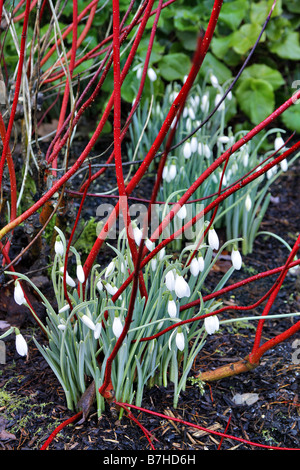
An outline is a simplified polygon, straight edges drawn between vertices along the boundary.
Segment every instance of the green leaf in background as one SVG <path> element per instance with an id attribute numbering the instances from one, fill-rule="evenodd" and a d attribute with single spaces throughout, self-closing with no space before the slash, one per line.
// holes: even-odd
<path id="1" fill-rule="evenodd" d="M 181 80 L 190 72 L 191 62 L 189 56 L 183 53 L 172 53 L 174 54 L 169 54 L 163 57 L 158 64 L 160 70 L 160 74 L 165 80 L 170 81 L 177 80 Z"/>
<path id="2" fill-rule="evenodd" d="M 295 132 L 300 133 L 300 104 L 298 103 L 293 105 L 289 108 L 282 114 L 281 118 L 284 124 L 288 129 L 292 131 L 297 131 Z"/>
<path id="3" fill-rule="evenodd" d="M 272 86 L 265 80 L 249 77 L 242 81 L 236 91 L 236 95 L 238 103 L 241 109 L 250 119 L 255 125 L 258 124 L 269 115 L 273 111 L 275 102 L 274 94 Z"/>
<path id="4" fill-rule="evenodd" d="M 251 77 L 264 80 L 272 86 L 273 90 L 277 89 L 285 83 L 285 82 L 280 72 L 264 64 L 253 64 L 245 69 L 241 77 L 241 81 L 247 78 Z"/>
<path id="5" fill-rule="evenodd" d="M 249 7 L 249 4 L 247 0 L 235 0 L 228 3 L 224 3 L 221 10 L 219 18 L 230 28 L 234 31 L 239 27 L 241 23 L 244 18 L 246 12 Z"/>
<path id="6" fill-rule="evenodd" d="M 233 48 L 238 54 L 243 55 L 253 47 L 261 31 L 261 26 L 258 24 L 243 24 L 241 28 L 233 33 L 233 39 L 232 37 L 233 43 L 232 41 Z M 260 43 L 265 40 L 265 34 L 264 32 L 260 40 Z"/>
<path id="7" fill-rule="evenodd" d="M 282 39 L 277 42 L 270 45 L 271 52 L 275 53 L 280 57 L 284 59 L 296 60 L 300 59 L 300 47 L 299 32 L 294 31 L 289 31 Z"/>
<path id="8" fill-rule="evenodd" d="M 257 23 L 261 25 L 263 25 L 266 20 L 269 13 L 271 9 L 273 2 L 273 0 L 269 1 L 263 0 L 262 1 L 255 3 L 256 2 L 251 2 L 250 13 L 250 18 L 252 23 Z M 282 4 L 281 0 L 277 0 L 274 9 L 272 13 L 272 19 L 282 14 Z"/>

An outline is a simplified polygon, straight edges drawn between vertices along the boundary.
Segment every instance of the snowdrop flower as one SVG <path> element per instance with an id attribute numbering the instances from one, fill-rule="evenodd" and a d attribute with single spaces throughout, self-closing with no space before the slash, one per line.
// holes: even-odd
<path id="1" fill-rule="evenodd" d="M 105 285 L 105 288 L 109 294 L 114 295 L 118 290 L 119 289 L 115 286 L 113 286 L 113 285 L 106 282 L 104 285 Z"/>
<path id="2" fill-rule="evenodd" d="M 15 330 L 16 336 L 15 340 L 15 344 L 17 352 L 20 356 L 27 356 L 28 352 L 28 348 L 27 343 L 23 336 L 16 327 Z"/>
<path id="3" fill-rule="evenodd" d="M 182 220 L 187 216 L 187 210 L 185 205 L 183 205 L 179 210 L 176 215 Z"/>
<path id="4" fill-rule="evenodd" d="M 59 313 L 62 313 L 70 309 L 70 305 L 68 303 L 65 305 L 60 309 L 59 308 Z"/>
<path id="5" fill-rule="evenodd" d="M 153 272 L 156 270 L 157 266 L 157 262 L 156 258 L 152 258 L 151 261 L 151 268 Z"/>
<path id="6" fill-rule="evenodd" d="M 142 65 L 138 67 L 136 74 L 137 79 L 141 79 L 142 74 L 143 70 L 143 69 Z"/>
<path id="7" fill-rule="evenodd" d="M 219 83 L 217 77 L 213 74 L 210 75 L 210 80 L 213 87 L 217 88 L 219 85 Z"/>
<path id="8" fill-rule="evenodd" d="M 190 296 L 190 288 L 188 284 L 182 276 L 178 275 L 176 275 L 174 289 L 176 294 L 179 298 L 188 297 Z"/>
<path id="9" fill-rule="evenodd" d="M 19 305 L 26 303 L 26 302 L 23 290 L 19 281 L 17 281 L 15 282 L 14 293 L 14 298 L 15 302 Z"/>
<path id="10" fill-rule="evenodd" d="M 206 332 L 210 335 L 218 331 L 219 327 L 219 320 L 216 314 L 212 316 L 206 317 L 204 320 L 204 324 Z"/>
<path id="11" fill-rule="evenodd" d="M 201 101 L 201 106 L 200 104 L 201 110 L 204 114 L 208 112 L 209 106 L 209 97 L 207 93 L 206 93 L 202 96 Z"/>
<path id="12" fill-rule="evenodd" d="M 149 79 L 153 82 L 157 79 L 157 75 L 153 68 L 149 68 L 147 72 Z"/>
<path id="13" fill-rule="evenodd" d="M 218 105 L 222 98 L 222 95 L 218 93 L 215 98 L 215 106 L 218 106 Z M 219 106 L 218 109 L 218 111 L 224 110 L 225 109 L 225 105 L 223 100 L 222 102 Z"/>
<path id="14" fill-rule="evenodd" d="M 133 229 L 133 234 L 135 241 L 138 246 L 140 246 L 140 245 L 142 238 L 143 234 L 141 230 L 136 226 Z"/>
<path id="15" fill-rule="evenodd" d="M 145 242 L 145 244 L 147 248 L 149 251 L 153 251 L 153 250 L 155 247 L 155 243 L 149 239 L 146 239 Z"/>
<path id="16" fill-rule="evenodd" d="M 176 345 L 179 350 L 182 351 L 184 350 L 185 344 L 184 334 L 182 333 L 181 328 L 178 328 L 178 331 L 175 338 Z"/>
<path id="17" fill-rule="evenodd" d="M 160 250 L 159 255 L 159 259 L 160 261 L 164 259 L 166 250 L 165 249 L 164 247 Z"/>
<path id="18" fill-rule="evenodd" d="M 275 151 L 278 151 L 279 149 L 283 150 L 284 148 L 284 141 L 282 137 L 278 134 L 276 138 L 275 137 L 274 145 Z"/>
<path id="19" fill-rule="evenodd" d="M 288 168 L 288 163 L 286 159 L 285 159 L 281 161 L 280 164 L 282 171 L 286 172 Z"/>
<path id="20" fill-rule="evenodd" d="M 245 201 L 245 207 L 247 212 L 249 212 L 250 211 L 252 206 L 252 202 L 251 198 L 249 194 L 247 194 Z"/>
<path id="21" fill-rule="evenodd" d="M 195 120 L 195 116 L 196 118 L 194 111 L 190 106 L 188 109 L 188 111 L 189 117 L 193 120 Z"/>
<path id="22" fill-rule="evenodd" d="M 203 155 L 208 159 L 210 158 L 211 152 L 208 145 L 200 142 L 198 144 L 198 151 L 199 155 Z"/>
<path id="23" fill-rule="evenodd" d="M 231 255 L 231 259 L 233 267 L 237 270 L 240 270 L 242 265 L 242 258 L 240 253 L 237 248 L 233 248 Z"/>
<path id="24" fill-rule="evenodd" d="M 95 330 L 95 325 L 93 321 L 86 315 L 82 315 L 84 316 L 80 317 L 81 321 L 89 328 L 92 330 Z"/>
<path id="25" fill-rule="evenodd" d="M 78 279 L 80 283 L 84 283 L 85 279 L 85 276 L 83 268 L 81 264 L 77 264 L 76 272 L 77 276 L 77 280 Z"/>
<path id="26" fill-rule="evenodd" d="M 114 318 L 112 327 L 114 335 L 118 338 L 120 337 L 121 333 L 122 333 L 123 327 L 121 320 L 119 316 L 115 316 Z"/>
<path id="27" fill-rule="evenodd" d="M 215 230 L 216 229 L 210 228 L 208 234 L 208 242 L 212 250 L 218 250 L 219 248 L 219 239 L 217 234 Z"/>
<path id="28" fill-rule="evenodd" d="M 273 176 L 274 175 L 277 173 L 277 165 L 275 165 L 275 166 L 269 169 L 266 174 L 268 180 L 270 180 Z"/>
<path id="29" fill-rule="evenodd" d="M 191 150 L 193 153 L 197 151 L 198 146 L 198 142 L 196 137 L 194 135 L 191 139 Z"/>
<path id="30" fill-rule="evenodd" d="M 102 280 L 98 280 L 96 286 L 99 291 L 102 291 L 103 289 L 103 285 L 101 281 Z"/>
<path id="31" fill-rule="evenodd" d="M 63 257 L 64 253 L 64 247 L 63 243 L 58 235 L 56 238 L 56 240 L 54 245 L 55 253 L 58 255 L 62 257 Z"/>
<path id="32" fill-rule="evenodd" d="M 102 327 L 102 326 L 101 322 L 98 322 L 95 326 L 94 333 L 94 337 L 95 339 L 99 339 L 101 333 Z"/>
<path id="33" fill-rule="evenodd" d="M 170 181 L 174 180 L 176 176 L 177 172 L 177 168 L 175 163 L 172 163 L 169 168 L 169 175 Z"/>
<path id="34" fill-rule="evenodd" d="M 57 324 L 59 325 L 57 326 L 59 330 L 64 331 L 66 329 L 66 325 L 62 323 L 59 323 L 61 324 Z"/>
<path id="35" fill-rule="evenodd" d="M 221 144 L 225 144 L 228 143 L 230 139 L 229 138 L 228 136 L 222 135 L 224 136 L 219 136 L 218 138 L 218 142 L 223 143 Z"/>
<path id="36" fill-rule="evenodd" d="M 183 154 L 185 159 L 189 159 L 192 153 L 191 148 L 190 142 L 186 141 L 188 142 L 185 142 L 183 149 Z"/>
<path id="37" fill-rule="evenodd" d="M 105 279 L 107 279 L 113 272 L 115 268 L 115 264 L 114 261 L 111 261 L 107 267 L 105 273 Z"/>
<path id="38" fill-rule="evenodd" d="M 66 281 L 67 285 L 69 285 L 71 287 L 75 287 L 76 285 L 75 281 L 69 276 L 68 272 L 66 272 Z M 64 267 L 62 267 L 64 266 L 60 267 L 60 271 L 63 275 L 64 273 Z"/>
<path id="39" fill-rule="evenodd" d="M 175 278 L 174 271 L 176 270 L 171 270 L 169 271 L 168 271 L 165 277 L 165 282 L 166 286 L 169 291 L 173 291 L 175 288 Z"/>
<path id="40" fill-rule="evenodd" d="M 191 274 L 195 277 L 198 276 L 198 275 L 200 271 L 200 267 L 197 258 L 193 258 L 190 265 L 190 270 Z"/>
<path id="41" fill-rule="evenodd" d="M 200 255 L 197 260 L 198 261 L 199 269 L 200 272 L 203 272 L 205 265 L 204 259 L 202 255 Z"/>
<path id="42" fill-rule="evenodd" d="M 227 98 L 230 102 L 232 99 L 232 93 L 230 90 L 229 93 L 227 94 Z"/>
<path id="43" fill-rule="evenodd" d="M 170 300 L 168 301 L 168 305 L 167 307 L 168 313 L 171 318 L 175 318 L 177 315 L 177 306 L 175 301 L 174 300 Z"/>

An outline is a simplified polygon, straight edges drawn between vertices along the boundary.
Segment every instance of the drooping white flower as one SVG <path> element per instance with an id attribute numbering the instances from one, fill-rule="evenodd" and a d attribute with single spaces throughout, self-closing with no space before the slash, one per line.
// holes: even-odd
<path id="1" fill-rule="evenodd" d="M 102 280 L 98 280 L 96 286 L 99 291 L 102 291 L 103 289 L 103 285 L 101 281 Z"/>
<path id="2" fill-rule="evenodd" d="M 199 269 L 200 272 L 203 272 L 205 265 L 204 259 L 202 255 L 199 255 L 197 261 L 198 261 Z"/>
<path id="3" fill-rule="evenodd" d="M 120 337 L 121 333 L 122 333 L 123 327 L 121 320 L 119 316 L 115 316 L 114 318 L 112 327 L 114 335 L 118 338 Z"/>
<path id="4" fill-rule="evenodd" d="M 153 250 L 155 247 L 155 243 L 149 239 L 146 239 L 145 242 L 145 244 L 147 248 L 149 251 L 153 251 Z"/>
<path id="5" fill-rule="evenodd" d="M 175 279 L 175 283 L 174 288 L 176 294 L 179 298 L 188 297 L 190 296 L 190 288 L 188 284 L 183 277 L 177 274 Z"/>
<path id="6" fill-rule="evenodd" d="M 175 318 L 177 315 L 177 306 L 175 301 L 174 300 L 170 300 L 168 301 L 168 305 L 167 307 L 168 313 L 171 318 Z"/>
<path id="7" fill-rule="evenodd" d="M 59 325 L 57 326 L 59 330 L 64 331 L 66 329 L 66 325 L 62 323 L 59 323 L 61 324 L 57 324 Z"/>
<path id="8" fill-rule="evenodd" d="M 173 291 L 175 288 L 175 279 L 174 270 L 169 270 L 171 271 L 168 271 L 165 277 L 165 282 L 166 286 L 169 291 Z"/>
<path id="9" fill-rule="evenodd" d="M 224 110 L 225 109 L 225 105 L 224 101 L 219 105 L 220 100 L 221 102 L 222 96 L 222 95 L 218 93 L 217 94 L 215 98 L 215 106 L 218 106 L 218 111 Z"/>
<path id="10" fill-rule="evenodd" d="M 17 353 L 21 356 L 27 356 L 28 352 L 28 346 L 26 341 L 22 334 L 16 329 L 16 333 L 15 344 Z"/>
<path id="11" fill-rule="evenodd" d="M 68 303 L 65 305 L 61 308 L 60 307 L 59 313 L 62 313 L 70 309 L 70 305 Z"/>
<path id="12" fill-rule="evenodd" d="M 280 164 L 282 171 L 286 172 L 288 168 L 288 164 L 287 159 L 285 159 L 281 161 Z"/>
<path id="13" fill-rule="evenodd" d="M 24 304 L 26 302 L 23 290 L 19 281 L 17 281 L 15 282 L 14 293 L 14 299 L 17 304 L 20 305 Z"/>
<path id="14" fill-rule="evenodd" d="M 69 276 L 68 272 L 66 272 L 66 284 L 70 286 L 71 287 L 75 287 L 76 285 L 75 281 Z M 63 275 L 64 273 L 64 267 L 62 267 L 64 266 L 60 267 L 60 271 Z"/>
<path id="15" fill-rule="evenodd" d="M 230 90 L 229 93 L 227 94 L 227 98 L 230 102 L 232 99 L 232 93 Z"/>
<path id="16" fill-rule="evenodd" d="M 169 177 L 170 181 L 174 180 L 176 176 L 177 172 L 177 167 L 175 163 L 172 163 L 169 168 Z"/>
<path id="17" fill-rule="evenodd" d="M 195 120 L 195 116 L 196 118 L 194 111 L 190 106 L 188 109 L 189 117 L 193 120 Z"/>
<path id="18" fill-rule="evenodd" d="M 242 258 L 240 253 L 239 250 L 234 247 L 231 253 L 231 259 L 233 267 L 237 270 L 240 270 L 242 265 Z"/>
<path id="19" fill-rule="evenodd" d="M 80 283 L 84 283 L 85 279 L 85 274 L 83 268 L 81 264 L 77 264 L 76 272 L 77 278 L 78 279 Z"/>
<path id="20" fill-rule="evenodd" d="M 210 246 L 212 250 L 218 250 L 219 248 L 219 239 L 217 234 L 214 228 L 211 227 L 209 230 L 208 235 L 208 240 L 209 246 Z"/>
<path id="21" fill-rule="evenodd" d="M 176 334 L 175 340 L 177 348 L 181 351 L 183 351 L 185 346 L 185 342 L 184 335 L 180 329 L 178 329 L 178 332 Z"/>
<path id="22" fill-rule="evenodd" d="M 275 139 L 274 144 L 275 151 L 278 151 L 279 149 L 283 150 L 284 145 L 284 141 L 282 137 L 278 135 L 277 136 Z"/>
<path id="23" fill-rule="evenodd" d="M 191 144 L 190 142 L 191 148 L 191 150 L 193 153 L 197 151 L 198 146 L 198 142 L 196 137 L 194 135 L 191 139 Z"/>
<path id="24" fill-rule="evenodd" d="M 187 214 L 187 210 L 185 205 L 183 205 L 179 210 L 176 215 L 182 220 L 185 219 L 185 218 Z"/>
<path id="25" fill-rule="evenodd" d="M 149 79 L 153 82 L 157 79 L 157 75 L 154 69 L 153 68 L 149 68 L 147 72 Z"/>
<path id="26" fill-rule="evenodd" d="M 225 144 L 228 143 L 230 139 L 229 138 L 228 136 L 223 135 L 218 137 L 218 142 L 223 143 L 221 144 Z"/>
<path id="27" fill-rule="evenodd" d="M 105 288 L 109 294 L 114 295 L 118 290 L 119 289 L 115 286 L 106 282 L 105 284 Z"/>
<path id="28" fill-rule="evenodd" d="M 195 277 L 198 276 L 198 275 L 200 271 L 200 267 L 197 258 L 194 257 L 191 262 L 190 266 L 190 270 L 191 274 Z"/>
<path id="29" fill-rule="evenodd" d="M 62 257 L 63 257 L 64 253 L 64 247 L 63 243 L 58 235 L 56 238 L 56 240 L 54 245 L 55 253 L 58 255 Z"/>
<path id="30" fill-rule="evenodd" d="M 94 337 L 95 339 L 99 339 L 101 333 L 102 327 L 102 326 L 101 322 L 97 322 L 99 323 L 96 323 L 94 331 Z"/>
<path id="31" fill-rule="evenodd" d="M 245 201 L 245 207 L 247 212 L 249 212 L 250 211 L 252 206 L 252 202 L 251 198 L 249 194 L 247 194 Z"/>
<path id="32" fill-rule="evenodd" d="M 206 93 L 202 96 L 201 101 L 201 106 L 200 104 L 201 110 L 204 114 L 208 112 L 209 106 L 209 97 L 207 93 Z"/>
<path id="33" fill-rule="evenodd" d="M 213 87 L 217 88 L 219 85 L 219 83 L 217 77 L 213 74 L 210 75 L 210 80 Z"/>
<path id="34" fill-rule="evenodd" d="M 157 260 L 156 258 L 152 258 L 151 261 L 151 268 L 153 272 L 156 270 L 157 266 Z"/>
<path id="35" fill-rule="evenodd" d="M 92 330 L 95 330 L 95 325 L 93 321 L 88 317 L 90 316 L 84 315 L 80 317 L 81 321 L 89 328 Z"/>
<path id="36" fill-rule="evenodd" d="M 136 226 L 133 229 L 133 233 L 134 239 L 137 245 L 140 246 L 140 245 L 142 238 L 143 234 L 142 230 L 138 229 L 140 228 Z"/>
<path id="37" fill-rule="evenodd" d="M 164 246 L 159 252 L 159 259 L 160 261 L 164 259 L 166 250 L 165 250 Z"/>
<path id="38" fill-rule="evenodd" d="M 216 314 L 212 316 L 206 317 L 204 320 L 204 324 L 206 332 L 210 335 L 218 331 L 219 327 L 219 320 Z"/>
<path id="39" fill-rule="evenodd" d="M 185 159 L 189 159 L 190 158 L 192 153 L 191 149 L 191 145 L 190 142 L 186 141 L 184 144 L 183 149 L 183 154 Z"/>
<path id="40" fill-rule="evenodd" d="M 111 261 L 108 265 L 105 272 L 105 279 L 106 279 L 114 272 L 115 266 L 115 262 L 113 261 Z"/>

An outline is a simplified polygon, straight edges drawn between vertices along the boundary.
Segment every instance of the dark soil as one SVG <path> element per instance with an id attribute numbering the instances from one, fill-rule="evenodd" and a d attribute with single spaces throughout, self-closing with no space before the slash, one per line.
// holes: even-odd
<path id="1" fill-rule="evenodd" d="M 300 382 L 300 365 L 299 354 L 295 357 L 295 341 L 297 336 L 268 351 L 257 368 L 250 372 L 204 385 L 204 395 L 197 386 L 190 383 L 182 395 L 177 409 L 172 409 L 172 388 L 154 388 L 145 393 L 143 408 L 176 417 L 216 432 L 224 432 L 230 420 L 226 434 L 258 444 L 286 448 L 300 448 L 300 404 L 299 400 Z M 30 340 L 33 332 L 39 341 L 43 341 L 41 333 L 24 312 L 10 302 L 12 285 L 6 287 L 6 306 L 2 303 L 0 320 L 22 327 L 22 332 L 29 342 L 30 353 L 27 361 L 17 355 L 12 337 L 6 338 L 6 365 L 0 365 L 0 391 L 10 393 L 9 403 L 5 403 L 0 394 L 0 450 L 38 450 L 55 428 L 61 423 L 75 414 L 67 409 L 63 391 L 55 376 Z M 141 429 L 125 415 L 120 422 L 109 406 L 99 421 L 93 409 L 85 422 L 69 425 L 60 432 L 49 446 L 49 450 L 149 450 L 150 446 Z M 139 421 L 155 438 L 153 443 L 156 450 L 185 451 L 218 449 L 222 437 L 143 412 L 133 410 L 133 414 Z M 292 244 L 299 231 L 299 193 L 300 175 L 298 163 L 278 180 L 272 191 L 273 198 L 262 227 L 281 236 Z M 201 370 L 208 370 L 244 358 L 251 350 L 255 334 L 252 323 L 242 323 L 234 327 L 223 328 L 216 334 L 210 337 L 194 365 L 191 376 Z M 253 254 L 244 258 L 245 268 L 235 274 L 230 282 L 281 265 L 285 262 L 288 251 L 276 238 L 259 236 L 256 240 Z M 272 309 L 271 313 L 287 313 L 300 311 L 299 280 L 297 276 L 288 275 Z M 272 277 L 254 283 L 230 293 L 223 301 L 244 305 L 251 304 L 268 290 L 276 278 Z M 297 321 L 297 316 L 285 319 L 271 319 L 265 323 L 263 342 L 283 331 Z M 224 438 L 220 449 L 255 450 L 259 447 L 230 438 Z M 258 393 L 258 399 L 252 404 L 236 405 L 233 399 L 235 394 Z M 209 281 L 214 287 L 221 271 L 229 268 L 226 256 L 218 264 L 218 269 L 210 275 Z M 39 279 L 45 289 L 49 288 L 47 277 L 38 273 Z M 262 313 L 262 307 L 250 313 Z"/>

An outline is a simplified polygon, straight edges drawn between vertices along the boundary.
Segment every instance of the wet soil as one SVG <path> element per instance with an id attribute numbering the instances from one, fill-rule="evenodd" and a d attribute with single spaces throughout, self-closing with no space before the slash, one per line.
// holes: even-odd
<path id="1" fill-rule="evenodd" d="M 146 391 L 143 403 L 145 409 L 181 419 L 212 431 L 201 430 L 165 418 L 134 410 L 133 414 L 155 439 L 153 443 L 156 450 L 182 451 L 215 450 L 221 445 L 221 450 L 257 450 L 256 444 L 285 448 L 300 448 L 300 355 L 295 348 L 295 340 L 300 339 L 298 335 L 265 353 L 258 367 L 250 372 L 204 385 L 204 393 L 190 381 L 181 395 L 177 409 L 172 408 L 172 388 L 156 388 Z M 6 287 L 6 307 L 0 309 L 0 322 L 6 321 L 22 328 L 22 332 L 29 342 L 30 353 L 27 361 L 16 354 L 13 337 L 6 338 L 6 364 L 0 364 L 0 390 L 9 394 L 9 402 L 5 402 L 2 395 L 0 402 L 0 450 L 38 450 L 58 425 L 75 414 L 67 409 L 63 391 L 55 376 L 30 340 L 33 333 L 40 343 L 44 340 L 39 330 L 30 320 L 25 312 L 10 303 L 12 285 Z M 138 425 L 125 415 L 120 422 L 113 409 L 108 407 L 99 421 L 93 408 L 85 422 L 79 424 L 75 422 L 62 429 L 49 446 L 50 450 L 104 450 L 108 451 L 149 450 L 150 445 Z M 299 232 L 299 204 L 300 166 L 298 162 L 276 182 L 272 190 L 272 200 L 261 229 L 276 233 L 292 244 Z M 191 375 L 244 358 L 251 350 L 256 332 L 251 323 L 242 322 L 234 327 L 221 328 L 217 334 L 210 336 L 192 368 Z M 285 262 L 288 251 L 281 242 L 272 237 L 259 236 L 255 242 L 253 253 L 243 259 L 245 267 L 231 278 L 231 283 L 248 276 L 281 265 Z M 288 275 L 270 313 L 290 313 L 300 311 L 299 276 Z M 241 305 L 248 305 L 267 292 L 276 278 L 272 276 L 227 294 L 222 301 Z M 285 330 L 297 321 L 297 317 L 270 320 L 265 323 L 263 334 L 264 341 Z M 225 255 L 218 264 L 218 268 L 209 277 L 207 288 L 215 286 L 220 274 L 228 268 L 228 261 Z M 236 395 L 255 394 L 253 403 L 236 404 Z M 37 275 L 43 289 L 51 289 L 46 274 L 39 271 Z M 225 432 L 233 437 L 223 439 L 213 432 Z M 246 444 L 234 438 L 250 440 L 253 444 Z M 251 313 L 260 314 L 263 306 Z"/>

